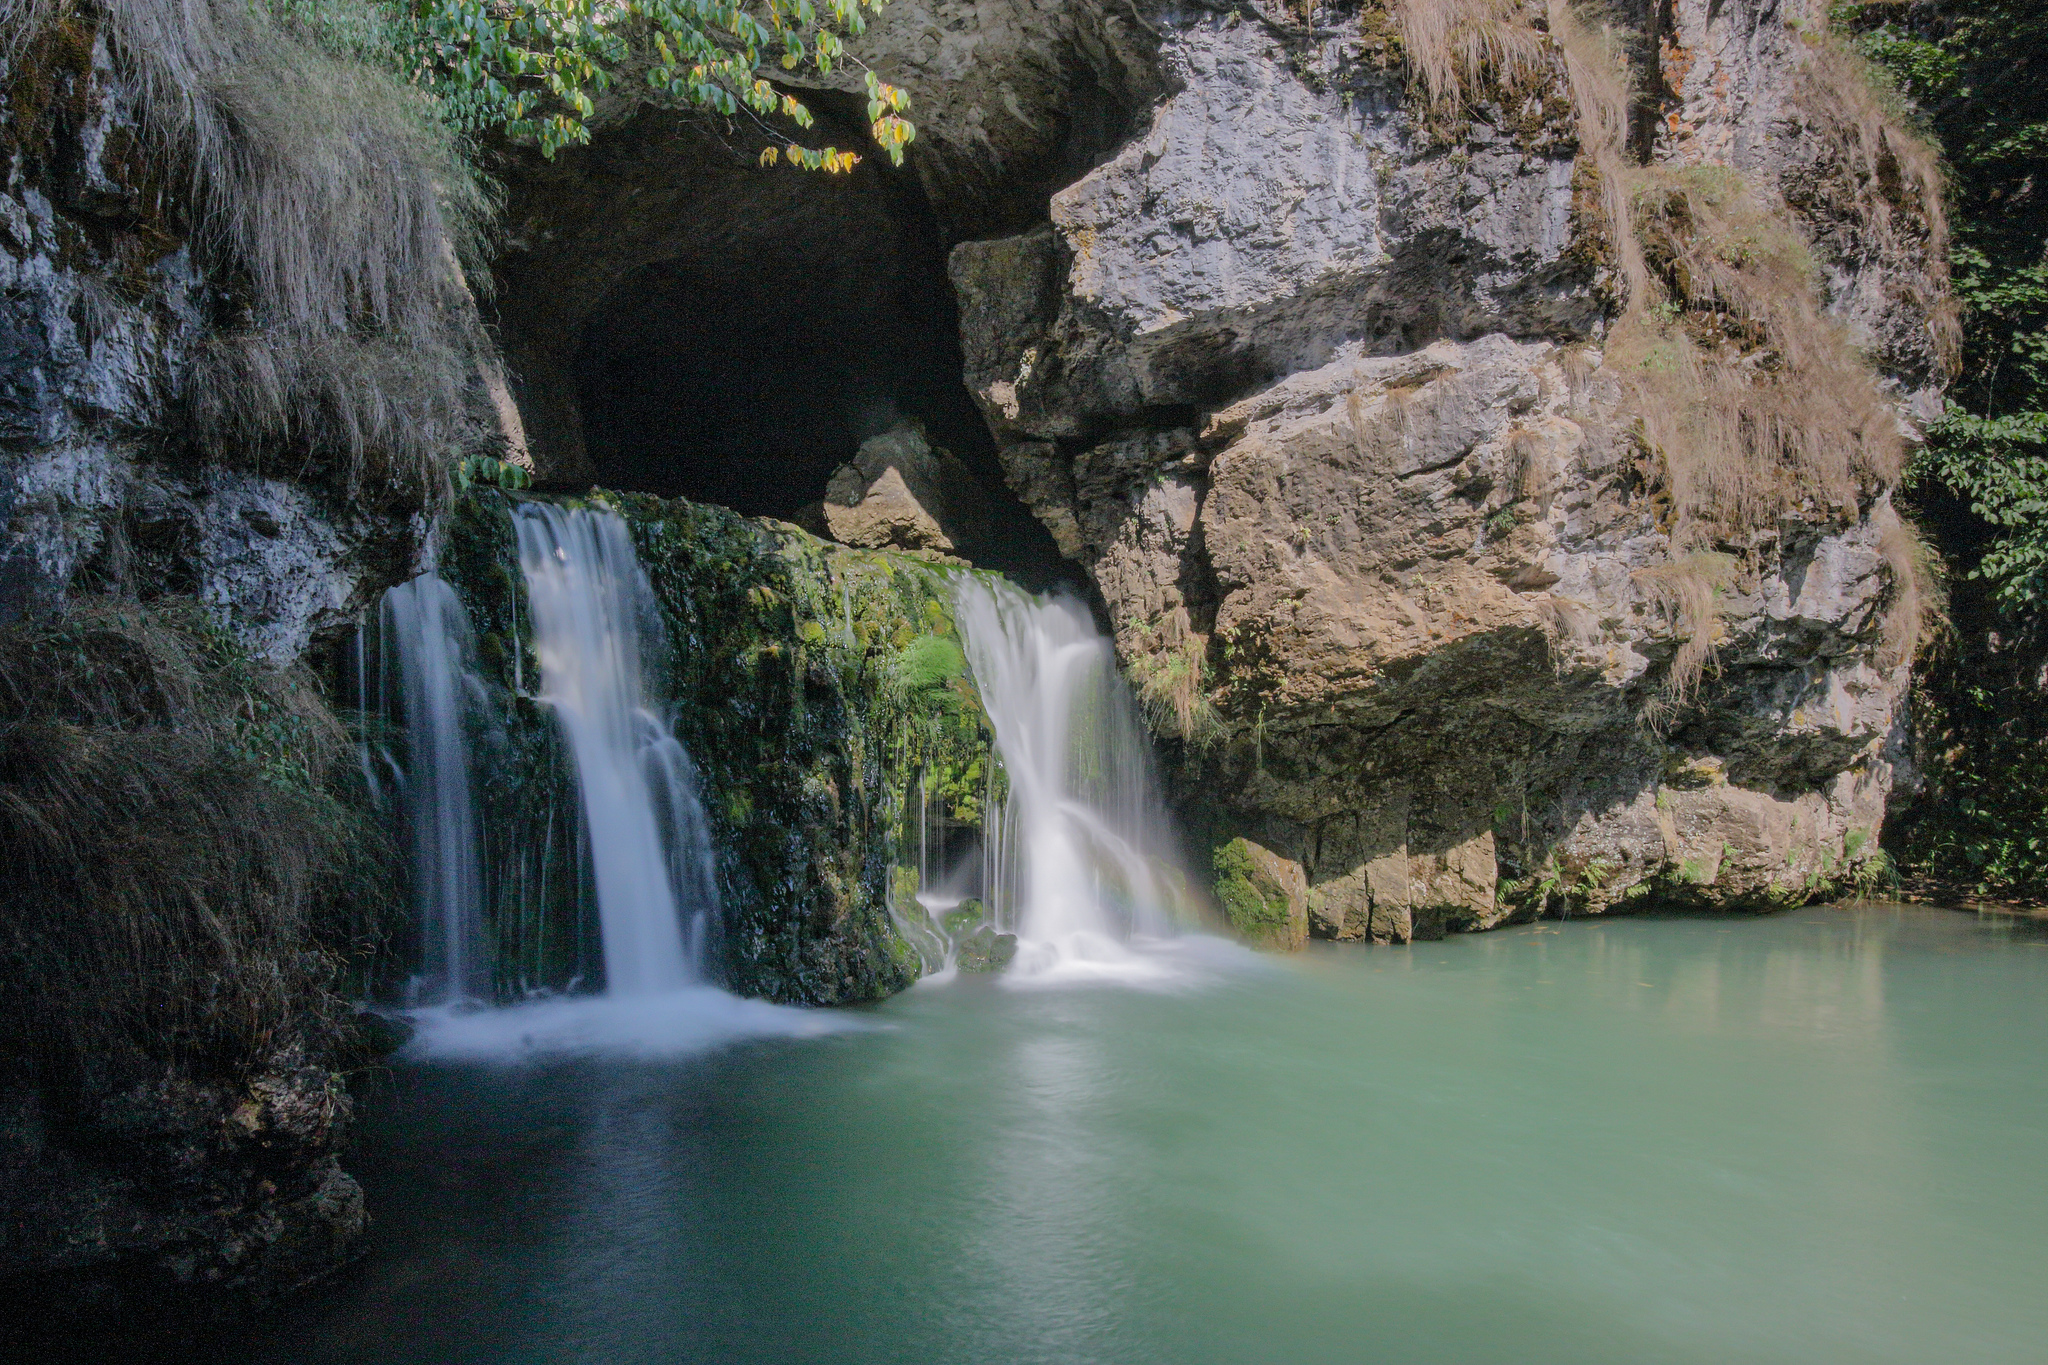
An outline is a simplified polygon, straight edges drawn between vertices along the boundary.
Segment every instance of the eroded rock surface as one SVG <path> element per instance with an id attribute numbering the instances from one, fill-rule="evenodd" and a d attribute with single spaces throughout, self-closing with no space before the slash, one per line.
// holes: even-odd
<path id="1" fill-rule="evenodd" d="M 317 636 L 342 630 L 387 585 L 411 572 L 426 525 L 414 510 L 334 497 L 314 485 L 197 458 L 187 442 L 184 386 L 193 353 L 214 328 L 209 279 L 180 234 L 133 184 L 138 131 L 132 97 L 115 78 L 103 36 L 93 41 L 89 65 L 51 77 L 69 82 L 68 117 L 50 165 L 16 148 L 0 198 L 0 618 L 54 608 L 76 586 L 139 594 L 196 594 L 258 655 L 281 665 L 299 659 Z"/>
<path id="2" fill-rule="evenodd" d="M 1906 669 L 1884 645 L 1902 532 L 1885 486 L 1869 486 L 1850 519 L 1796 506 L 1743 545 L 1674 545 L 1672 511 L 1634 429 L 1627 390 L 1602 352 L 1614 284 L 1567 99 L 1537 93 L 1484 103 L 1453 141 L 1423 129 L 1395 80 L 1348 39 L 1202 13 L 1166 22 L 1159 54 L 1168 90 L 1144 132 L 1052 200 L 1046 224 L 953 250 L 969 385 L 999 438 L 1009 483 L 1101 591 L 1125 662 L 1173 744 L 1184 810 L 1221 844 L 1241 834 L 1300 869 L 1310 930 L 1321 937 L 1399 941 L 1551 910 L 1603 911 L 1652 895 L 1721 907 L 1786 905 L 1837 886 L 1875 851 Z M 1823 269 L 1826 300 L 1895 384 L 1904 420 L 1939 389 L 1938 280 L 1907 213 L 1872 216 L 1850 161 L 1813 140 L 1817 49 L 1789 31 L 1779 5 L 1679 5 L 1664 44 L 1666 104 L 1651 144 L 1668 165 L 1730 164 L 1791 209 Z"/>
<path id="3" fill-rule="evenodd" d="M 361 1188 L 339 1165 L 338 1154 L 353 1108 L 335 1073 L 287 1052 L 236 1087 L 202 1085 L 179 1076 L 129 1088 L 77 1114 L 57 1110 L 27 1087 L 0 1090 L 0 1296 L 20 1310 L 26 1296 L 41 1294 L 54 1325 L 96 1328 L 112 1315 L 227 1310 L 249 1299 L 292 1289 L 330 1272 L 358 1252 L 367 1221 Z"/>

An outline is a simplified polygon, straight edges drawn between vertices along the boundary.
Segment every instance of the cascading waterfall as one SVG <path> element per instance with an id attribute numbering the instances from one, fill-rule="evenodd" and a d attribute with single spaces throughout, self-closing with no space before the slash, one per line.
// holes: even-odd
<path id="1" fill-rule="evenodd" d="M 478 820 L 465 727 L 479 698 L 468 614 L 451 586 L 431 573 L 389 590 L 382 603 L 382 638 L 397 660 L 403 718 L 408 740 L 403 786 L 415 873 L 415 893 L 423 939 L 422 1001 L 450 1005 L 489 997 L 491 973 L 482 928 L 483 881 Z"/>
<path id="2" fill-rule="evenodd" d="M 650 702 L 643 677 L 643 644 L 659 637 L 659 613 L 622 518 L 608 511 L 526 504 L 515 511 L 515 529 L 542 676 L 541 699 L 553 709 L 573 755 L 587 826 L 608 990 L 613 996 L 646 995 L 679 988 L 697 980 L 705 939 L 718 918 L 715 861 L 691 759 Z"/>
<path id="3" fill-rule="evenodd" d="M 988 831 L 988 899 L 999 926 L 1019 934 L 1019 971 L 1127 959 L 1131 939 L 1168 935 L 1187 920 L 1185 879 L 1178 870 L 1153 767 L 1148 734 L 1115 664 L 1113 648 L 1081 605 L 1069 598 L 1034 598 L 1004 584 L 965 578 L 958 591 L 957 614 L 967 653 L 1008 779 L 1008 796 Z"/>

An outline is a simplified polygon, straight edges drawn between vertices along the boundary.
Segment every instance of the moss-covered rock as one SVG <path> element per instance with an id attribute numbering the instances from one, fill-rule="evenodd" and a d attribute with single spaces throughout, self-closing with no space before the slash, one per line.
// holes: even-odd
<path id="1" fill-rule="evenodd" d="M 1234 930 L 1253 946 L 1291 951 L 1304 946 L 1308 931 L 1307 890 L 1300 867 L 1242 836 L 1217 846 L 1212 853 L 1216 898 Z"/>
<path id="2" fill-rule="evenodd" d="M 647 662 L 676 734 L 697 763 L 718 858 L 723 913 L 711 952 L 727 985 L 744 993 L 790 1002 L 838 1003 L 879 998 L 910 984 L 931 956 L 918 945 L 932 931 L 916 901 L 915 844 L 921 783 L 927 820 L 942 829 L 978 828 L 991 793 L 991 742 L 953 619 L 954 583 L 966 570 L 831 545 L 790 526 L 683 501 L 598 493 L 592 499 L 625 517 L 660 606 L 665 645 Z M 497 941 L 500 991 L 594 979 L 600 960 L 587 890 L 579 884 L 574 779 L 551 720 L 525 696 L 539 680 L 510 519 L 519 496 L 481 488 L 450 517 L 441 569 L 467 601 L 498 696 L 503 732 L 485 739 L 494 779 L 485 784 L 490 918 Z"/>
<path id="3" fill-rule="evenodd" d="M 999 932 L 991 925 L 984 923 L 957 940 L 955 962 L 960 971 L 974 973 L 994 973 L 1004 970 L 1014 958 L 1017 950 L 1016 934 Z"/>

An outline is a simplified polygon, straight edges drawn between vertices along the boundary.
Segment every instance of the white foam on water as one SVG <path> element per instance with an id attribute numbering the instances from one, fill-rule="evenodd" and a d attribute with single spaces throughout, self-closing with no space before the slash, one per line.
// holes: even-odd
<path id="1" fill-rule="evenodd" d="M 1189 933 L 1167 937 L 1135 936 L 1126 942 L 1086 934 L 1053 941 L 1020 939 L 1017 959 L 999 979 L 1005 990 L 1034 990 L 1107 986 L 1171 992 L 1203 988 L 1237 976 L 1268 973 L 1279 969 L 1276 961 L 1237 942 L 1209 934 Z"/>
<path id="2" fill-rule="evenodd" d="M 410 1060 L 509 1064 L 576 1056 L 658 1059 L 688 1056 L 753 1039 L 808 1039 L 864 1030 L 874 1026 L 845 1012 L 784 1006 L 736 997 L 712 986 L 690 986 L 667 992 L 626 996 L 557 996 L 494 1009 L 437 1009 L 420 1011 L 411 1016 L 417 1031 L 401 1055 Z"/>

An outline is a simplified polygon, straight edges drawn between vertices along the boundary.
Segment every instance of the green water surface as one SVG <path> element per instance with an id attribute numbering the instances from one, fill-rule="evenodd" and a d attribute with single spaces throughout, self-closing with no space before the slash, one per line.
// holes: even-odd
<path id="1" fill-rule="evenodd" d="M 370 1103 L 352 1160 L 377 1214 L 377 1249 L 360 1269 L 234 1346 L 235 1359 L 390 1365 L 413 1362 L 1102 1362 L 1817 1363 L 2048 1362 L 2048 942 L 2027 925 L 1932 909 L 1806 910 L 1766 920 L 1647 918 L 1540 925 L 1404 948 L 1320 947 L 1294 959 L 1242 961 L 1180 989 L 1011 990 L 984 978 L 921 987 L 863 1015 L 871 1028 L 821 1039 L 746 1042 L 685 1060 L 401 1066 Z"/>

